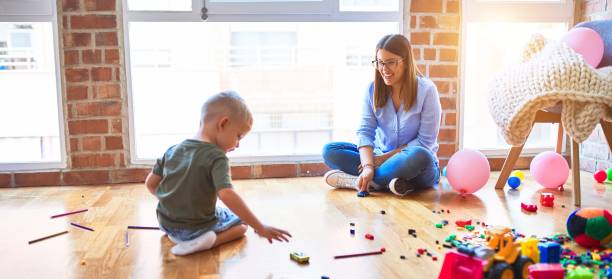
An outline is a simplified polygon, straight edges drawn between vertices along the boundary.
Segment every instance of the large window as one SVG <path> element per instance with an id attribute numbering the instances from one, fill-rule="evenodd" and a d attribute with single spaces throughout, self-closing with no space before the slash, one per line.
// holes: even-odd
<path id="1" fill-rule="evenodd" d="M 236 161 L 287 161 L 319 158 L 323 144 L 333 140 L 354 141 L 361 108 L 360 103 L 374 72 L 369 62 L 374 58 L 375 43 L 385 34 L 400 32 L 401 18 L 398 1 L 340 0 L 351 11 L 344 15 L 340 8 L 327 10 L 330 1 L 278 1 L 280 6 L 286 5 L 287 15 L 276 8 L 272 15 L 241 15 L 246 12 L 241 6 L 230 6 L 238 1 L 217 1 L 210 3 L 208 20 L 204 22 L 192 12 L 159 12 L 165 8 L 176 11 L 185 7 L 174 1 L 128 1 L 126 17 L 131 105 L 132 158 L 137 162 L 145 162 L 158 157 L 171 145 L 194 135 L 198 125 L 200 107 L 207 97 L 222 90 L 233 89 L 244 97 L 254 115 L 254 126 L 237 150 L 229 154 Z M 293 4 L 307 5 L 311 8 L 321 8 L 312 14 L 287 16 L 292 13 Z M 201 10 L 195 1 L 191 6 L 195 12 Z M 262 3 L 258 10 L 263 12 L 268 4 Z"/>
<path id="2" fill-rule="evenodd" d="M 558 40 L 567 30 L 573 13 L 572 0 L 523 0 L 519 2 L 515 1 L 493 0 L 469 0 L 464 2 L 463 51 L 464 62 L 462 66 L 463 80 L 462 93 L 462 124 L 461 128 L 462 136 L 461 146 L 465 148 L 478 149 L 492 155 L 505 154 L 509 147 L 505 142 L 501 133 L 491 117 L 488 106 L 488 93 L 487 89 L 490 81 L 496 73 L 513 64 L 519 63 L 523 49 L 533 34 L 539 33 L 552 40 Z M 525 146 L 526 151 L 537 152 L 542 149 L 554 147 L 557 139 L 557 125 L 545 124 L 536 124 L 531 133 Z"/>
<path id="3" fill-rule="evenodd" d="M 54 6 L 44 1 L 7 1 L 0 12 L 0 120 L 0 170 L 50 168 L 63 166 L 63 153 L 64 147 L 61 129 L 58 72 L 57 62 L 56 19 Z"/>

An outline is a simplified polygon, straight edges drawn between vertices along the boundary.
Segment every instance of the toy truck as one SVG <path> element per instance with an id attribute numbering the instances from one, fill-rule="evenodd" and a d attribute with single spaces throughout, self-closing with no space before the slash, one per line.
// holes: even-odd
<path id="1" fill-rule="evenodd" d="M 469 278 L 504 279 L 529 279 L 529 266 L 534 263 L 532 259 L 521 254 L 520 244 L 515 241 L 510 229 L 505 227 L 495 227 L 488 231 L 489 240 L 486 246 L 471 247 L 463 246 L 459 248 L 457 252 L 451 251 L 446 255 L 438 279 L 465 279 Z"/>

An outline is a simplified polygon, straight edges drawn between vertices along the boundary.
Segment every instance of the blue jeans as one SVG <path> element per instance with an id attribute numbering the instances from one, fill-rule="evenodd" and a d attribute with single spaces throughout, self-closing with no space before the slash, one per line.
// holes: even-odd
<path id="1" fill-rule="evenodd" d="M 429 150 L 423 147 L 415 146 L 410 146 L 403 149 L 388 159 L 381 165 L 375 169 L 373 181 L 379 185 L 378 191 L 383 190 L 388 190 L 388 184 L 394 178 L 404 178 L 409 184 L 414 185 L 417 189 L 430 187 L 438 183 L 440 178 L 440 172 L 437 160 Z M 327 144 L 323 149 L 323 158 L 326 165 L 333 169 L 338 169 L 349 174 L 359 176 L 358 166 L 360 165 L 360 157 L 358 149 L 355 144 L 344 142 L 333 142 Z"/>
<path id="2" fill-rule="evenodd" d="M 217 233 L 227 230 L 232 227 L 241 223 L 241 220 L 230 209 L 220 206 L 216 206 L 216 215 L 218 220 L 216 224 L 211 228 L 205 229 L 186 229 L 170 228 L 160 225 L 161 230 L 169 235 L 174 239 L 181 241 L 188 241 L 196 238 L 203 234 L 204 234 L 211 230 Z"/>

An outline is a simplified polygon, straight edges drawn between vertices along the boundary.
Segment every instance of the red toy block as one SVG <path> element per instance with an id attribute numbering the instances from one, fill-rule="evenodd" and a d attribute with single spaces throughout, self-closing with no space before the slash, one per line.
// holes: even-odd
<path id="1" fill-rule="evenodd" d="M 537 205 L 533 204 L 528 204 L 521 202 L 521 208 L 526 211 L 531 212 L 536 212 L 538 208 L 537 209 Z"/>
<path id="2" fill-rule="evenodd" d="M 444 261 L 438 279 L 483 279 L 483 267 L 484 263 L 481 259 L 451 250 L 446 253 Z"/>
<path id="3" fill-rule="evenodd" d="M 370 240 L 374 240 L 374 236 L 368 233 L 366 235 L 365 233 L 365 238 Z"/>
<path id="4" fill-rule="evenodd" d="M 554 195 L 551 193 L 541 193 L 540 198 L 540 202 L 542 206 L 551 207 L 553 207 L 554 203 Z"/>
<path id="5" fill-rule="evenodd" d="M 537 263 L 539 264 L 534 264 L 528 267 L 529 273 L 529 279 L 564 279 L 564 270 L 561 264 L 551 264 Z"/>
<path id="6" fill-rule="evenodd" d="M 420 254 L 424 254 L 425 250 L 426 249 L 418 248 L 417 252 Z"/>
<path id="7" fill-rule="evenodd" d="M 458 227 L 465 227 L 467 225 L 472 225 L 472 219 L 467 219 L 463 220 L 458 220 L 455 222 Z"/>

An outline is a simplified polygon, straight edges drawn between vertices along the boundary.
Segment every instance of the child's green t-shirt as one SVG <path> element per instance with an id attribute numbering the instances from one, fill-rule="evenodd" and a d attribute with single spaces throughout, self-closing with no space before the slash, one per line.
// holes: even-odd
<path id="1" fill-rule="evenodd" d="M 220 148 L 213 144 L 193 139 L 187 139 L 179 144 L 172 146 L 166 151 L 162 158 L 158 159 L 153 169 L 153 173 L 162 177 L 155 194 L 159 200 L 157 208 L 157 214 L 159 222 L 163 227 L 182 229 L 209 229 L 217 223 L 215 212 L 218 191 L 224 188 L 232 188 L 229 165 L 229 161 L 226 155 Z"/>

